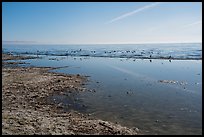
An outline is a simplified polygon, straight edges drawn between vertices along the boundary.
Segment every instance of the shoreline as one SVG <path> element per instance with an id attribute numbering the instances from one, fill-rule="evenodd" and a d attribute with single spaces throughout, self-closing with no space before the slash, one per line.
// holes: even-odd
<path id="1" fill-rule="evenodd" d="M 139 59 L 144 60 L 173 60 L 177 61 L 178 59 L 178 61 L 183 60 L 202 60 L 202 57 L 198 58 L 191 58 L 187 57 L 189 58 L 175 57 L 165 57 L 161 56 L 155 57 L 139 56 L 141 55 L 135 56 L 105 56 L 97 55 L 99 56 L 93 55 L 95 56 L 91 55 L 78 55 L 80 56 L 73 55 L 69 54 L 71 55 L 65 54 L 57 54 L 55 55 L 48 55 L 51 56 L 66 57 L 89 57 L 93 58 L 91 57 L 95 58 L 93 57 L 110 58 L 126 59 L 130 59 L 137 60 Z M 41 57 L 36 57 L 32 56 L 28 57 L 26 57 L 30 55 L 41 56 L 47 56 L 47 54 L 23 54 L 25 55 L 22 60 L 28 59 L 32 59 L 39 58 Z M 19 55 L 14 55 L 18 58 Z M 10 54 L 4 53 L 2 53 L 8 55 Z M 11 59 L 13 58 L 9 59 L 7 60 L 13 60 Z"/>
<path id="2" fill-rule="evenodd" d="M 131 129 L 111 122 L 91 118 L 87 115 L 82 114 L 76 111 L 72 110 L 69 112 L 64 112 L 59 104 L 52 105 L 47 103 L 47 98 L 53 94 L 62 94 L 65 92 L 85 92 L 83 85 L 87 80 L 86 76 L 77 75 L 73 75 L 50 72 L 47 71 L 57 68 L 45 67 L 28 67 L 12 66 L 18 64 L 18 62 L 14 63 L 8 62 L 10 63 L 4 62 L 7 60 L 14 60 L 33 59 L 33 57 L 15 56 L 10 55 L 6 54 L 2 54 L 2 134 L 17 134 L 15 135 L 24 134 L 32 135 L 37 134 L 48 134 L 55 135 L 53 134 L 77 135 L 82 134 L 111 135 L 115 134 L 134 135 L 138 134 L 138 130 Z M 5 66 L 10 64 L 11 66 Z"/>

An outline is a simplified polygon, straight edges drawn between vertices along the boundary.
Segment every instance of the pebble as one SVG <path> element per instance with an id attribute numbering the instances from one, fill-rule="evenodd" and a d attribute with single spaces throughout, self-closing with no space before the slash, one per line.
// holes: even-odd
<path id="1" fill-rule="evenodd" d="M 134 127 L 133 129 L 138 132 L 139 132 L 139 128 Z"/>

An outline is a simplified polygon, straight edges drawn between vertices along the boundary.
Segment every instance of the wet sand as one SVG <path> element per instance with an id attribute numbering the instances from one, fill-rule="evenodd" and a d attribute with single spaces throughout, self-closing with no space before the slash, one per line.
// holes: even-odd
<path id="1" fill-rule="evenodd" d="M 87 81 L 86 76 L 74 75 L 69 75 L 58 73 L 49 72 L 49 70 L 57 68 L 47 67 L 22 67 L 16 66 L 18 63 L 4 62 L 7 60 L 15 60 L 32 59 L 36 57 L 15 56 L 4 54 L 2 54 L 2 120 L 2 134 L 7 134 L 11 135 L 15 134 L 18 135 L 22 134 L 26 135 L 43 134 L 52 134 L 50 135 L 59 134 L 71 135 L 88 134 L 96 134 L 107 135 L 120 134 L 129 135 L 140 134 L 137 128 L 136 129 L 132 129 L 121 126 L 121 125 L 98 119 L 94 119 L 89 117 L 88 115 L 82 114 L 76 111 L 64 112 L 60 104 L 51 104 L 47 102 L 47 98 L 53 94 L 63 94 L 66 92 L 85 92 L 83 85 Z"/>

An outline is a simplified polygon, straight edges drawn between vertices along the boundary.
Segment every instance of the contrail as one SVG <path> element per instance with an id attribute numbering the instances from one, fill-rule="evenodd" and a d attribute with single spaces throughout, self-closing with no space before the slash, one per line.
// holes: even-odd
<path id="1" fill-rule="evenodd" d="M 160 2 L 156 2 L 151 4 L 150 4 L 135 10 L 131 12 L 129 12 L 120 16 L 113 19 L 106 23 L 107 24 L 111 23 L 124 18 L 132 15 L 140 12 L 154 7 L 162 3 Z"/>
<path id="2" fill-rule="evenodd" d="M 197 21 L 192 23 L 182 26 L 184 27 L 182 28 L 185 28 L 197 25 L 198 24 L 202 24 L 202 21 Z"/>

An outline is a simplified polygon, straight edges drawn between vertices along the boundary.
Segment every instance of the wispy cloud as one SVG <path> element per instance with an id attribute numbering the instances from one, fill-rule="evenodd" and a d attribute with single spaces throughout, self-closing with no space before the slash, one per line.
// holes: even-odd
<path id="1" fill-rule="evenodd" d="M 180 26 L 176 25 L 178 26 L 172 25 L 167 25 L 163 26 L 155 27 L 150 28 L 145 31 L 142 32 L 146 33 L 147 32 L 151 34 L 152 32 L 156 33 L 154 32 L 162 30 L 165 31 L 169 31 L 167 32 L 175 30 L 178 31 L 179 29 L 182 30 L 188 28 L 190 28 L 194 26 L 202 24 L 202 20 L 198 21 L 195 21 L 191 23 L 186 24 L 181 26 L 180 24 Z"/>
<path id="2" fill-rule="evenodd" d="M 186 28 L 194 26 L 199 24 L 203 24 L 202 23 L 201 19 L 200 21 L 197 21 L 183 26 L 183 28 Z"/>
<path id="3" fill-rule="evenodd" d="M 148 5 L 142 7 L 131 12 L 129 12 L 120 16 L 115 18 L 111 20 L 106 23 L 107 24 L 120 20 L 127 17 L 140 12 L 151 8 L 155 7 L 160 4 L 162 3 L 160 2 L 154 2 L 156 3 L 152 3 Z"/>

